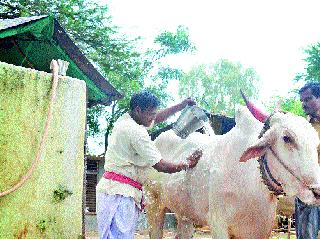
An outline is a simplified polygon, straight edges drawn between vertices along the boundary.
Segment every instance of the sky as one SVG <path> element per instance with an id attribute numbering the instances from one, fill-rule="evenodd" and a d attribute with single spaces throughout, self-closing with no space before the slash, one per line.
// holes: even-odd
<path id="1" fill-rule="evenodd" d="M 99 2 L 107 3 L 114 24 L 120 26 L 120 31 L 130 36 L 142 36 L 146 46 L 151 45 L 156 35 L 165 30 L 175 31 L 178 25 L 183 25 L 189 28 L 190 38 L 197 48 L 196 55 L 185 55 L 167 60 L 173 66 L 180 67 L 186 71 L 193 65 L 204 63 L 213 63 L 222 58 L 235 62 L 239 62 L 245 67 L 253 67 L 260 77 L 262 87 L 260 97 L 262 102 L 274 95 L 286 95 L 289 90 L 293 88 L 292 80 L 297 73 L 303 71 L 305 64 L 303 60 L 305 56 L 303 49 L 310 45 L 320 41 L 320 16 L 319 12 L 320 6 L 320 1 L 312 0 L 276 0 L 263 1 L 259 0 L 175 0 L 104 0 Z"/>
<path id="2" fill-rule="evenodd" d="M 186 71 L 193 65 L 205 63 L 214 63 L 223 58 L 233 62 L 239 62 L 246 68 L 251 67 L 255 69 L 260 78 L 261 84 L 260 94 L 257 104 L 262 105 L 274 95 L 286 96 L 293 87 L 293 79 L 298 72 L 302 72 L 305 66 L 304 59 L 305 55 L 303 50 L 309 45 L 320 42 L 320 0 L 267 0 L 183 0 L 98 0 L 102 4 L 107 4 L 114 24 L 120 27 L 120 31 L 131 37 L 141 36 L 145 46 L 151 47 L 155 37 L 164 30 L 175 31 L 178 25 L 183 25 L 189 28 L 189 33 L 191 40 L 197 48 L 197 52 L 193 55 L 184 55 L 167 59 L 171 66 L 181 68 Z M 89 140 L 89 147 L 95 152 L 102 153 L 103 148 L 96 145 L 93 141 Z M 171 84 L 173 95 L 177 97 L 176 82 Z M 95 140 L 103 142 L 103 138 Z"/>

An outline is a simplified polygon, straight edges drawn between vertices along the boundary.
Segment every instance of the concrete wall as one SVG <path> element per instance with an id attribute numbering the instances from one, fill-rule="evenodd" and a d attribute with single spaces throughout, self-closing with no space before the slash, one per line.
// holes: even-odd
<path id="1" fill-rule="evenodd" d="M 40 161 L 31 178 L 18 190 L 6 196 L 0 198 L 0 239 L 23 238 L 62 238 L 80 238 L 82 231 L 82 209 L 84 137 L 86 110 L 86 87 L 85 82 L 67 77 L 60 77 L 59 81 L 57 98 L 53 110 L 53 116 L 44 152 Z M 44 129 L 44 125 L 46 120 L 52 81 L 52 76 L 46 73 L 6 64 L 0 62 L 0 192 L 7 190 L 17 183 L 23 175 L 27 172 L 36 156 Z M 67 198 L 60 200 L 54 199 L 59 193 Z M 72 195 L 65 194 L 64 190 L 70 191 Z"/>

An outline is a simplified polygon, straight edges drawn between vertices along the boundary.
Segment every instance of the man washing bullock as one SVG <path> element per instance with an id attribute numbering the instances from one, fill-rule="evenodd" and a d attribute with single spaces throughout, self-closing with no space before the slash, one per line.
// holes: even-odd
<path id="1" fill-rule="evenodd" d="M 179 153 L 184 156 L 188 148 L 203 147 L 203 155 L 197 166 L 192 170 L 172 175 L 160 174 L 153 172 L 154 181 L 150 182 L 148 188 L 149 204 L 147 208 L 147 212 L 150 225 L 150 239 L 162 239 L 162 231 L 164 212 L 168 209 L 175 213 L 178 221 L 177 234 L 176 238 L 183 239 L 193 238 L 193 224 L 210 226 L 212 238 L 219 239 L 237 238 L 242 239 L 264 239 L 269 238 L 273 226 L 277 204 L 277 197 L 281 195 L 296 196 L 304 203 L 308 205 L 320 205 L 320 171 L 317 150 L 319 143 L 318 133 L 305 118 L 289 113 L 285 114 L 280 112 L 268 115 L 260 111 L 250 102 L 246 99 L 249 110 L 245 107 L 239 107 L 235 114 L 236 125 L 231 131 L 224 135 L 207 136 L 196 133 L 191 134 L 186 140 L 182 141 L 170 131 L 161 134 L 156 140 L 156 145 L 165 158 L 175 162 L 180 160 Z"/>
<path id="2" fill-rule="evenodd" d="M 188 99 L 177 105 L 159 112 L 157 110 L 159 103 L 156 97 L 148 92 L 142 92 L 133 96 L 130 103 L 130 112 L 119 118 L 111 135 L 110 142 L 106 156 L 106 172 L 97 187 L 97 214 L 100 238 L 133 238 L 139 211 L 142 207 L 142 184 L 145 184 L 147 193 L 147 214 L 150 227 L 150 239 L 160 239 L 163 235 L 164 214 L 168 209 L 175 213 L 178 222 L 176 239 L 191 239 L 194 232 L 194 224 L 210 226 L 212 238 L 219 239 L 252 239 L 269 238 L 273 227 L 278 195 L 298 196 L 297 209 L 301 211 L 302 221 L 298 219 L 300 238 L 317 238 L 303 236 L 303 230 L 311 230 L 302 223 L 304 217 L 315 218 L 313 213 L 303 213 L 301 208 L 317 208 L 313 205 L 320 205 L 320 171 L 317 150 L 319 139 L 317 131 L 303 117 L 278 112 L 271 115 L 264 114 L 245 98 L 248 107 L 239 107 L 236 111 L 236 126 L 225 135 L 206 135 L 194 132 L 185 139 L 178 137 L 172 130 L 162 133 L 153 143 L 147 133 L 146 128 L 151 126 L 153 122 L 163 121 L 189 104 L 194 104 L 194 100 Z M 301 94 L 301 102 L 308 101 L 306 94 Z M 305 111 L 313 115 L 304 102 Z"/>
<path id="3" fill-rule="evenodd" d="M 144 208 L 142 188 L 144 171 L 152 167 L 157 171 L 170 174 L 193 168 L 196 166 L 202 154 L 201 150 L 196 150 L 188 156 L 186 160 L 179 162 L 172 163 L 165 160 L 148 135 L 147 128 L 151 127 L 153 123 L 162 122 L 175 113 L 183 109 L 187 105 L 194 105 L 195 101 L 190 98 L 185 99 L 181 103 L 160 111 L 158 109 L 160 103 L 156 96 L 147 91 L 143 91 L 132 96 L 130 103 L 130 112 L 125 114 L 119 118 L 115 124 L 111 135 L 110 135 L 108 148 L 105 157 L 106 159 L 104 167 L 106 171 L 97 186 L 97 216 L 99 236 L 103 239 L 133 239 L 140 210 Z"/>

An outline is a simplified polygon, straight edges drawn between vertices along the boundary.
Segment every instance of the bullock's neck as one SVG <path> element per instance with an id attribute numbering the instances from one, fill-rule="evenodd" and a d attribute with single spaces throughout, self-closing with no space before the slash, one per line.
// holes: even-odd
<path id="1" fill-rule="evenodd" d="M 249 183 L 244 187 L 252 187 L 252 190 L 256 191 L 253 193 L 256 195 L 261 195 L 258 197 L 263 198 L 264 198 L 265 202 L 273 203 L 273 204 L 277 203 L 277 196 L 276 196 L 272 193 L 270 191 L 265 184 L 264 184 L 262 179 L 261 176 L 259 168 L 259 164 L 254 158 L 252 162 L 246 162 L 252 164 L 248 167 L 248 171 L 250 171 L 251 169 L 252 174 L 250 177 L 251 182 L 247 182 Z"/>

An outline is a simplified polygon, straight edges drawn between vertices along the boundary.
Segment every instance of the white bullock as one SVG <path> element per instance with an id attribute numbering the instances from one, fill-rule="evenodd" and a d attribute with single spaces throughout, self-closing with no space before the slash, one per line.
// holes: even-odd
<path id="1" fill-rule="evenodd" d="M 318 134 L 304 118 L 291 114 L 275 113 L 270 119 L 270 127 L 259 139 L 259 135 L 264 125 L 254 118 L 246 107 L 240 107 L 235 114 L 236 126 L 225 135 L 218 135 L 210 137 L 196 133 L 192 134 L 185 140 L 176 137 L 172 131 L 162 133 L 155 141 L 164 158 L 177 162 L 199 147 L 203 148 L 203 156 L 194 169 L 174 174 L 167 174 L 152 172 L 147 187 L 147 214 L 150 227 L 150 239 L 162 239 L 162 230 L 165 211 L 168 209 L 176 214 L 178 222 L 177 239 L 191 239 L 194 231 L 193 225 L 210 225 L 212 238 L 219 239 L 260 239 L 269 238 L 273 226 L 277 204 L 277 196 L 269 190 L 277 192 L 283 191 L 290 196 L 297 196 L 307 204 L 320 204 L 319 194 L 320 176 L 320 169 L 318 164 L 317 149 L 319 141 Z M 265 155 L 262 165 L 264 178 L 262 179 L 258 160 L 249 160 Z"/>

